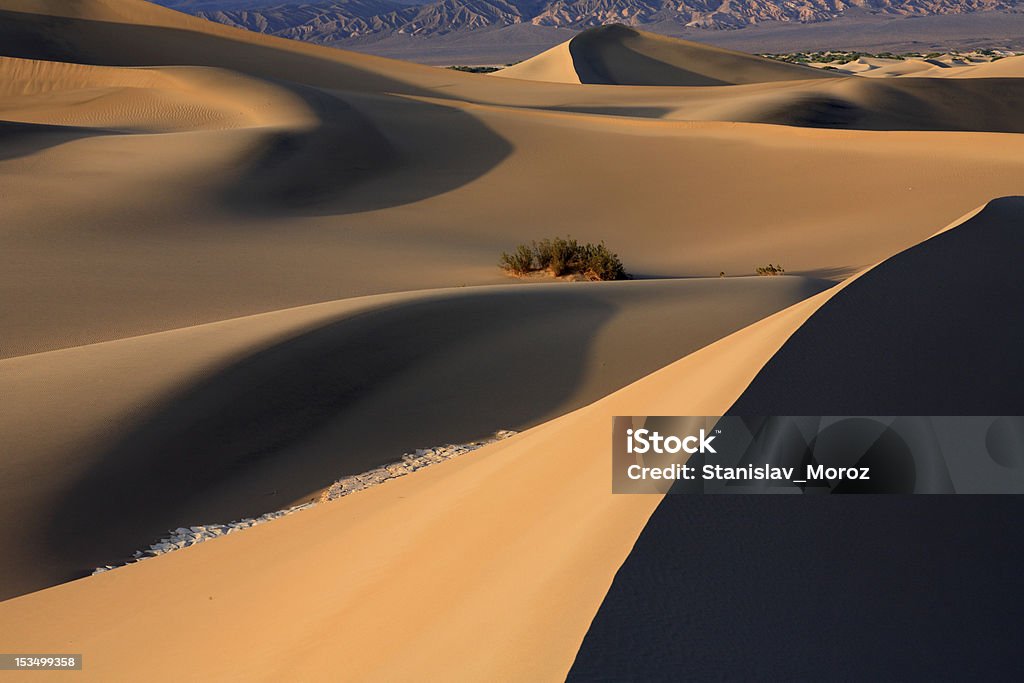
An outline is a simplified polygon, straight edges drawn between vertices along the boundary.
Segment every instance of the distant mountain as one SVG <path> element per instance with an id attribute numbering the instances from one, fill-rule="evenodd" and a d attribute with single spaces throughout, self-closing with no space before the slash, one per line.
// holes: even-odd
<path id="1" fill-rule="evenodd" d="M 815 23 L 852 15 L 915 16 L 962 14 L 981 11 L 1024 12 L 1024 0 L 439 0 L 409 7 L 409 0 L 324 0 L 300 3 L 273 4 L 273 0 L 159 0 L 158 3 L 214 21 L 273 35 L 322 43 L 332 43 L 358 37 L 400 35 L 431 36 L 519 24 L 578 30 L 609 23 L 642 26 L 648 24 L 677 25 L 681 28 L 734 29 L 770 22 Z"/>
<path id="2" fill-rule="evenodd" d="M 209 20 L 257 32 L 288 38 L 320 43 L 329 43 L 372 33 L 388 33 L 404 22 L 400 11 L 409 7 L 395 0 L 334 0 L 330 2 L 278 5 L 247 9 L 178 8 Z"/>

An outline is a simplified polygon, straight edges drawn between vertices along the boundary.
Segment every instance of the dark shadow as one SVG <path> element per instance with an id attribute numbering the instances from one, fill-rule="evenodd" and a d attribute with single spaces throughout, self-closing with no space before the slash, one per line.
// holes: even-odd
<path id="1" fill-rule="evenodd" d="M 807 95 L 793 98 L 784 104 L 768 109 L 757 116 L 757 121 L 761 123 L 802 127 L 825 128 L 856 128 L 858 123 L 864 119 L 867 114 L 860 106 L 838 97 L 823 95 Z"/>
<path id="2" fill-rule="evenodd" d="M 590 29 L 579 34 L 570 41 L 569 48 L 577 75 L 582 83 L 641 86 L 725 86 L 737 83 L 756 83 L 773 81 L 847 78 L 838 74 L 803 66 L 772 61 L 743 54 L 724 52 L 706 45 L 683 42 L 655 43 L 645 38 L 634 28 L 620 24 L 611 24 Z M 628 43 L 634 39 L 640 39 L 648 45 L 650 54 L 643 54 Z"/>
<path id="3" fill-rule="evenodd" d="M 65 580 L 148 546 L 166 529 L 209 521 L 239 519 L 279 508 L 342 477 L 393 461 L 416 448 L 474 440 L 505 428 L 522 429 L 545 419 L 571 396 L 580 380 L 590 345 L 600 327 L 614 314 L 614 306 L 568 288 L 536 297 L 525 291 L 502 295 L 465 295 L 375 310 L 323 326 L 253 354 L 166 399 L 98 460 L 98 464 L 61 496 L 48 525 L 48 543 L 65 566 Z"/>
<path id="4" fill-rule="evenodd" d="M 1017 680 L 1024 674 L 1016 628 L 1024 597 L 1016 587 L 1024 560 L 1024 534 L 1018 521 L 1020 504 L 1015 496 L 725 496 L 669 495 L 662 501 L 616 576 L 584 640 L 568 676 L 568 681 L 789 680 Z"/>
<path id="5" fill-rule="evenodd" d="M 959 131 L 1024 133 L 1024 84 L 1021 79 L 1001 78 L 972 78 L 954 79 L 913 77 L 892 79 L 855 78 L 825 92 L 796 95 L 789 102 L 773 105 L 749 117 L 749 121 L 806 127 L 860 130 Z"/>
<path id="6" fill-rule="evenodd" d="M 72 141 L 93 136 L 117 134 L 111 130 L 16 122 L 0 120 L 0 161 L 13 159 L 34 154 L 47 149 Z"/>
<path id="7" fill-rule="evenodd" d="M 1024 535 L 1017 496 L 711 496 L 669 495 L 661 502 L 617 575 L 586 636 L 569 675 L 571 681 L 791 678 L 795 679 L 898 680 L 1020 679 L 1024 674 L 1016 628 L 1024 603 L 1024 593 L 1016 589 L 1024 559 Z M 965 224 L 892 257 L 838 293 L 805 323 L 767 364 L 728 412 L 734 415 L 1024 415 L 1024 284 L 1018 260 L 1024 248 L 1024 197 L 998 199 Z M 893 462 L 895 490 L 911 488 L 911 475 L 900 462 Z"/>
<path id="8" fill-rule="evenodd" d="M 804 280 L 755 297 L 744 283 L 714 280 L 670 288 L 656 283 L 626 282 L 528 285 L 448 292 L 421 301 L 377 309 L 330 322 L 187 380 L 179 391 L 139 407 L 129 426 L 106 432 L 110 441 L 98 451 L 87 443 L 70 455 L 88 467 L 82 476 L 56 472 L 44 495 L 52 504 L 52 516 L 41 519 L 35 545 L 13 549 L 0 562 L 3 598 L 76 578 L 99 565 L 115 562 L 157 540 L 169 528 L 238 519 L 280 509 L 347 475 L 362 472 L 419 448 L 477 439 L 507 428 L 521 430 L 588 404 L 728 334 L 823 289 L 826 283 Z M 635 353 L 637 333 L 644 333 L 643 353 Z M 39 570 L 27 575 L 16 568 L 38 566 Z M 75 395 L 83 395 L 89 387 L 76 387 Z"/>
<path id="9" fill-rule="evenodd" d="M 487 173 L 512 152 L 510 143 L 461 110 L 431 102 L 380 95 L 372 105 L 356 94 L 324 91 L 309 87 L 283 84 L 302 97 L 321 121 L 311 130 L 280 130 L 267 133 L 246 159 L 239 160 L 239 174 L 227 186 L 224 196 L 229 206 L 241 213 L 329 216 L 376 210 L 410 203 L 452 191 Z"/>
<path id="10" fill-rule="evenodd" d="M 253 213 L 263 216 L 272 213 L 319 215 L 366 211 L 430 197 L 431 192 L 413 184 L 405 186 L 401 200 L 393 194 L 360 191 L 367 183 L 396 169 L 400 155 L 371 121 L 338 96 L 312 87 L 280 83 L 305 101 L 318 118 L 318 124 L 313 129 L 280 129 L 264 134 L 259 143 L 238 163 L 239 173 L 226 187 L 224 197 L 227 204 L 240 213 Z M 504 157 L 508 150 L 501 151 L 502 142 L 491 135 L 490 145 L 483 143 L 481 149 L 495 149 L 497 158 Z M 483 168 L 466 170 L 470 178 L 488 169 L 492 163 L 488 154 L 482 154 Z M 439 107 L 425 104 L 420 109 L 427 110 Z"/>
<path id="11" fill-rule="evenodd" d="M 684 70 L 677 66 L 648 57 L 626 47 L 620 40 L 636 35 L 636 31 L 620 25 L 609 25 L 579 34 L 569 42 L 569 49 L 575 70 L 581 83 L 644 86 L 718 86 L 731 85 L 727 82 Z"/>
<path id="12" fill-rule="evenodd" d="M 1024 249 L 1024 197 L 997 199 L 965 224 L 936 236 L 889 259 L 846 287 L 813 315 L 768 362 L 732 408 L 733 414 L 811 415 L 1024 415 L 1024 315 L 1024 280 L 1020 276 L 1019 255 Z"/>

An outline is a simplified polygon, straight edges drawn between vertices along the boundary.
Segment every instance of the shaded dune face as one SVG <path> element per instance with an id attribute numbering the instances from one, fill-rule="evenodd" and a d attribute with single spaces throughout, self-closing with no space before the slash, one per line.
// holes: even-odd
<path id="1" fill-rule="evenodd" d="M 790 64 L 647 33 L 617 24 L 585 31 L 566 43 L 508 69 L 506 77 L 555 83 L 569 82 L 563 72 L 572 68 L 581 83 L 605 86 L 664 86 L 663 94 L 652 89 L 616 96 L 616 88 L 584 89 L 589 98 L 575 105 L 562 100 L 548 109 L 629 117 L 703 121 L 707 120 L 762 123 L 800 127 L 864 130 L 1024 132 L 1024 84 L 1013 76 L 1022 70 L 1015 58 L 964 68 L 964 74 L 955 78 L 866 78 Z M 944 64 L 940 71 L 961 71 Z M 890 68 L 886 73 L 904 75 Z"/>
<path id="2" fill-rule="evenodd" d="M 1024 558 L 1024 531 L 1008 521 L 1019 516 L 1019 505 L 1011 496 L 875 498 L 837 501 L 825 497 L 741 496 L 712 497 L 669 495 L 659 505 L 615 579 L 576 658 L 569 680 L 665 679 L 681 671 L 697 676 L 725 669 L 736 675 L 755 677 L 783 669 L 797 676 L 831 675 L 860 678 L 945 677 L 951 669 L 1000 678 L 1024 675 L 1011 625 L 1024 606 L 1020 591 L 1008 590 Z M 969 221 L 886 260 L 837 293 L 799 328 L 758 374 L 728 412 L 737 415 L 1019 415 L 1024 409 L 1024 371 L 1019 352 L 1024 345 L 1024 288 L 1016 261 L 1024 246 L 1024 197 L 997 199 Z M 971 631 L 951 649 L 947 642 L 968 623 Z"/>
<path id="3" fill-rule="evenodd" d="M 320 90 L 301 86 L 292 86 L 292 91 L 302 97 L 316 116 L 316 124 L 310 127 L 291 127 L 270 131 L 260 136 L 236 163 L 240 171 L 225 190 L 223 197 L 228 205 L 243 213 L 272 211 L 340 213 L 378 208 L 388 204 L 375 196 L 358 193 L 359 185 L 396 168 L 398 153 L 373 123 L 341 98 Z M 406 201 L 415 201 L 423 196 L 411 189 Z M 499 160 L 502 154 L 499 150 L 494 157 Z"/>
<path id="4" fill-rule="evenodd" d="M 736 107 L 737 120 L 803 127 L 866 130 L 1024 132 L 1024 83 L 1019 79 L 931 79 L 911 78 L 884 80 L 873 80 L 851 77 L 839 82 L 814 84 L 777 95 L 773 94 L 763 99 L 751 98 L 748 104 L 738 99 Z"/>
<path id="5" fill-rule="evenodd" d="M 714 679 L 724 671 L 742 678 L 769 679 L 782 670 L 795 677 L 858 679 L 949 679 L 949 672 L 970 671 L 996 680 L 1024 676 L 1013 628 L 1024 602 L 1013 586 L 1024 558 L 1024 533 L 1009 521 L 1019 516 L 1019 503 L 1011 496 L 869 496 L 841 500 L 825 497 L 669 495 L 657 508 L 619 571 L 574 661 L 568 681 L 677 680 L 677 676 Z"/>
<path id="6" fill-rule="evenodd" d="M 30 156 L 43 150 L 73 140 L 91 136 L 104 134 L 104 132 L 85 128 L 5 121 L 0 120 L 0 161 Z"/>
<path id="7" fill-rule="evenodd" d="M 866 112 L 856 104 L 848 100 L 824 95 L 796 96 L 776 108 L 769 107 L 754 117 L 758 122 L 805 127 L 824 128 L 854 128 L 865 119 Z"/>
<path id="8" fill-rule="evenodd" d="M 474 440 L 504 428 L 525 429 L 587 404 L 740 327 L 824 289 L 832 283 L 796 278 L 770 280 L 750 279 L 536 285 L 448 291 L 372 305 L 368 310 L 316 319 L 314 307 L 231 321 L 229 330 L 210 325 L 0 362 L 0 391 L 20 396 L 22 405 L 48 406 L 55 421 L 46 432 L 67 435 L 60 439 L 40 438 L 26 418 L 32 407 L 0 418 L 13 469 L 0 484 L 0 514 L 21 520 L 29 538 L 40 532 L 48 547 L 9 539 L 0 567 L 0 584 L 7 596 L 72 579 L 148 545 L 168 529 L 216 520 L 228 521 L 283 508 L 343 477 L 391 462 L 416 448 Z M 273 319 L 300 329 L 271 345 L 259 340 Z M 234 335 L 241 331 L 244 347 L 221 361 L 221 337 Z M 41 378 L 55 376 L 68 385 L 60 398 L 50 394 Z M 152 357 L 175 369 L 172 382 L 147 367 Z M 729 313 L 695 329 L 689 322 L 725 306 Z M 644 353 L 635 353 L 635 328 L 645 329 Z M 78 415 L 71 427 L 55 416 Z M 37 482 L 27 495 L 23 477 Z"/>
<path id="9" fill-rule="evenodd" d="M 577 292 L 556 292 L 545 298 L 528 291 L 511 295 L 459 297 L 381 308 L 325 325 L 242 358 L 167 399 L 95 460 L 95 465 L 58 498 L 47 525 L 53 552 L 66 558 L 63 580 L 147 545 L 167 529 L 204 519 L 236 519 L 276 509 L 336 480 L 393 461 L 416 448 L 485 437 L 502 428 L 531 426 L 570 399 L 584 375 L 589 344 L 615 311 L 609 302 Z M 559 320 L 572 320 L 569 332 L 552 337 L 543 333 Z M 234 484 L 247 480 L 259 482 L 240 495 Z"/>
<path id="10" fill-rule="evenodd" d="M 885 261 L 842 291 L 812 317 L 770 361 L 732 409 L 735 414 L 801 415 L 820 414 L 948 415 L 1015 415 L 1024 413 L 1024 386 L 1020 381 L 1024 368 L 1018 349 L 1024 348 L 1024 288 L 1016 264 L 1024 244 L 1024 198 L 997 199 L 965 224 L 938 235 Z"/>
<path id="11" fill-rule="evenodd" d="M 581 83 L 615 85 L 714 86 L 779 81 L 834 78 L 831 73 L 773 61 L 755 56 L 642 32 L 622 25 L 612 25 L 585 31 L 570 41 L 568 48 Z"/>

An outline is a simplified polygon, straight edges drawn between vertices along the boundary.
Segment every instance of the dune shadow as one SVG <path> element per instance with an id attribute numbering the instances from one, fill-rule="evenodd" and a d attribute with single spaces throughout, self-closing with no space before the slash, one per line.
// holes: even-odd
<path id="1" fill-rule="evenodd" d="M 510 293 L 461 295 L 373 310 L 328 324 L 254 353 L 212 373 L 162 402 L 97 459 L 97 464 L 63 494 L 46 525 L 46 543 L 65 566 L 67 579 L 146 547 L 168 528 L 212 521 L 228 521 L 277 509 L 341 478 L 394 460 L 418 447 L 470 441 L 506 428 L 523 429 L 547 418 L 565 403 L 581 380 L 588 349 L 597 332 L 614 313 L 615 306 L 569 289 L 536 295 L 524 288 Z"/>
<path id="2" fill-rule="evenodd" d="M 228 206 L 241 214 L 276 214 L 319 216 L 341 215 L 388 208 L 414 202 L 452 191 L 484 175 L 512 153 L 512 144 L 460 109 L 432 102 L 379 95 L 371 106 L 353 95 L 292 84 L 280 84 L 300 96 L 316 114 L 320 122 L 309 130 L 278 130 L 266 133 L 248 155 L 238 161 L 239 174 L 226 185 L 223 197 Z M 394 125 L 403 128 L 398 135 L 403 141 L 393 139 Z M 380 116 L 381 101 L 386 100 L 387 115 Z"/>
<path id="3" fill-rule="evenodd" d="M 1015 496 L 730 496 L 668 495 L 659 504 L 615 578 L 577 654 L 568 680 L 671 680 L 682 670 L 697 678 L 728 672 L 731 678 L 757 678 L 781 670 L 797 678 L 819 678 L 822 671 L 857 680 L 983 677 L 999 678 L 1021 670 L 1014 626 L 1024 602 L 1013 586 L 1024 561 L 1024 539 Z M 758 374 L 727 413 L 738 416 L 863 415 L 1021 415 L 1024 411 L 1024 283 L 1017 260 L 1024 249 L 1024 196 L 995 200 L 969 221 L 886 260 L 834 296 L 801 326 Z M 972 635 L 945 647 L 967 623 Z M 914 488 L 903 472 L 897 490 Z"/>
<path id="4" fill-rule="evenodd" d="M 96 136 L 118 134 L 111 130 L 6 121 L 0 119 L 0 161 L 8 160 L 28 156 L 71 141 Z"/>
<path id="5" fill-rule="evenodd" d="M 861 107 L 854 103 L 838 97 L 820 94 L 792 97 L 790 100 L 760 113 L 756 118 L 758 123 L 816 128 L 856 128 L 868 114 Z"/>
<path id="6" fill-rule="evenodd" d="M 582 84 L 616 84 L 640 86 L 646 85 L 657 86 L 673 85 L 688 86 L 716 86 L 729 85 L 725 81 L 686 71 L 675 65 L 663 62 L 630 49 L 619 41 L 632 36 L 636 33 L 624 26 L 612 25 L 603 27 L 596 32 L 588 32 L 578 35 L 570 41 L 569 48 L 575 71 Z"/>
<path id="7" fill-rule="evenodd" d="M 1020 278 L 1018 256 L 1024 248 L 1024 197 L 997 199 L 963 225 L 940 234 L 883 262 L 837 294 L 799 329 L 758 374 L 730 411 L 735 414 L 797 415 L 814 414 L 837 415 L 985 415 L 1024 414 L 1024 361 L 1019 350 L 1024 347 L 1024 280 Z"/>

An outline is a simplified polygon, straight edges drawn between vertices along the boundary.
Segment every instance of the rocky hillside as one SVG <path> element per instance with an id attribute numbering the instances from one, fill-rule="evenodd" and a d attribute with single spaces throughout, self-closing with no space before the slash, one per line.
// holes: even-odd
<path id="1" fill-rule="evenodd" d="M 684 27 L 716 29 L 740 28 L 766 22 L 824 22 L 846 15 L 918 16 L 967 13 L 979 11 L 1024 11 L 1024 0 L 440 0 L 410 7 L 409 0 L 317 0 L 299 3 L 274 4 L 274 0 L 158 0 L 161 4 L 218 22 L 285 37 L 327 43 L 360 36 L 400 34 L 426 36 L 527 23 L 533 25 L 577 30 L 609 23 L 638 25 L 669 22 Z"/>

